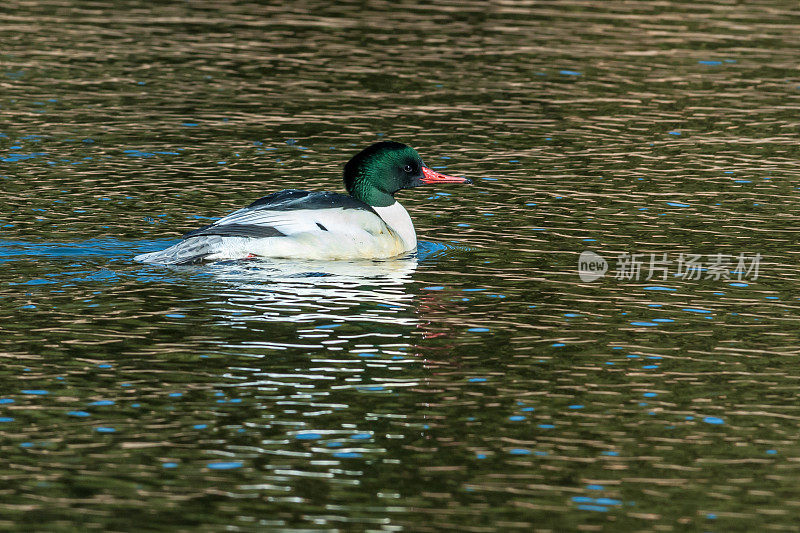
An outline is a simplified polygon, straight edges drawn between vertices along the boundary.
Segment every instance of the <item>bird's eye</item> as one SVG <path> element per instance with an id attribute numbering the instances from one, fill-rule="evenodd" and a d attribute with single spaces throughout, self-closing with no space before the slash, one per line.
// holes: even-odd
<path id="1" fill-rule="evenodd" d="M 403 169 L 404 171 L 408 173 L 412 172 L 413 169 L 411 165 L 405 165 Z"/>

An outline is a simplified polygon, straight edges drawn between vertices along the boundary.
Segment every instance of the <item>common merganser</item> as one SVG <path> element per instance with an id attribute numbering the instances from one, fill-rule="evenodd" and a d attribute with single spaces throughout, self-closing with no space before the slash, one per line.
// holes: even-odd
<path id="1" fill-rule="evenodd" d="M 135 256 L 135 260 L 151 263 L 172 264 L 186 264 L 217 260 L 231 260 L 260 257 L 303 259 L 381 259 L 395 257 L 415 250 L 417 245 L 416 233 L 410 217 L 404 207 L 394 199 L 394 194 L 401 190 L 427 184 L 444 183 L 471 183 L 469 179 L 441 174 L 427 167 L 414 149 L 402 143 L 386 141 L 374 144 L 354 156 L 344 167 L 344 184 L 349 195 L 330 192 L 313 192 L 293 189 L 280 191 L 261 198 L 244 208 L 234 212 L 209 225 L 185 234 L 182 241 L 164 250 Z"/>

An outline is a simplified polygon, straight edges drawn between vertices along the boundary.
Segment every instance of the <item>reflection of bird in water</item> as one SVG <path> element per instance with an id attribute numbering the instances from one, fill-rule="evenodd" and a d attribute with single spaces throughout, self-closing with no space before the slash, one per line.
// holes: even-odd
<path id="1" fill-rule="evenodd" d="M 209 225 L 187 233 L 182 241 L 164 250 L 135 256 L 138 261 L 166 264 L 189 264 L 203 261 L 241 259 L 259 257 L 332 260 L 377 259 L 396 257 L 417 249 L 417 238 L 410 216 L 394 196 L 400 190 L 427 184 L 446 183 L 472 183 L 465 178 L 446 176 L 427 167 L 414 149 L 397 142 L 379 142 L 356 154 L 345 166 L 344 183 L 349 195 L 329 192 L 313 192 L 298 190 L 284 190 L 259 199 L 243 209 L 236 211 Z"/>
<path id="2" fill-rule="evenodd" d="M 251 261 L 219 262 L 205 268 L 214 278 L 223 283 L 225 288 L 222 292 L 230 309 L 238 313 L 229 317 L 235 321 L 302 322 L 316 321 L 323 319 L 338 322 L 371 322 L 413 326 L 418 322 L 413 306 L 414 295 L 408 292 L 407 288 L 417 267 L 417 257 L 409 256 L 401 259 L 378 261 L 306 261 L 271 259 Z M 246 316 L 238 316 L 244 311 Z"/>
<path id="3" fill-rule="evenodd" d="M 447 360 L 448 356 L 436 346 L 416 346 L 420 339 L 431 339 L 441 334 L 443 321 L 453 320 L 452 305 L 444 291 L 428 291 L 412 285 L 418 265 L 436 262 L 448 254 L 470 249 L 452 244 L 420 241 L 418 251 L 398 259 L 379 260 L 331 261 L 275 259 L 264 258 L 245 261 L 219 261 L 198 266 L 174 266 L 155 270 L 164 273 L 173 272 L 182 278 L 200 280 L 215 297 L 212 310 L 221 324 L 243 330 L 240 339 L 243 348 L 286 348 L 290 347 L 356 351 L 369 351 L 370 347 L 384 353 L 423 360 L 427 364 L 439 364 L 429 358 L 435 352 L 435 359 Z M 309 324 L 298 330 L 296 324 Z M 286 324 L 286 328 L 275 328 L 279 324 Z M 144 267 L 151 274 L 154 267 Z"/>

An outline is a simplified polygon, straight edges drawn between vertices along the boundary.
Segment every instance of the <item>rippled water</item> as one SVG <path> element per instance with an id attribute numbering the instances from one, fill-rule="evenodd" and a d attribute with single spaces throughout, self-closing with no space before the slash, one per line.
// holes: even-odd
<path id="1" fill-rule="evenodd" d="M 0 12 L 0 184 L 5 208 L 0 216 L 0 451 L 0 528 L 23 530 L 339 530 L 407 531 L 581 530 L 794 530 L 798 511 L 800 443 L 797 239 L 800 16 L 796 2 L 411 2 L 182 3 L 11 1 Z M 415 258 L 378 262 L 245 262 L 174 268 L 136 264 L 132 255 L 165 247 L 187 232 L 277 189 L 340 189 L 341 166 L 357 150 L 379 139 L 395 139 L 415 146 L 429 166 L 474 179 L 475 186 L 408 190 L 399 195 L 414 219 L 421 245 Z M 585 282 L 578 275 L 579 254 L 593 251 L 609 262 L 605 277 Z M 620 275 L 623 254 L 642 254 L 642 276 Z M 710 262 L 718 253 L 733 260 L 728 279 L 713 279 Z M 678 276 L 679 256 L 700 255 L 705 269 Z M 738 255 L 760 257 L 759 273 L 734 272 Z M 646 281 L 651 255 L 671 262 Z"/>

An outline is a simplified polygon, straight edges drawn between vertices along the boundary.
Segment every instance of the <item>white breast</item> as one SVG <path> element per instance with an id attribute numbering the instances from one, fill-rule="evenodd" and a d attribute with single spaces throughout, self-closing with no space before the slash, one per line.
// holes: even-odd
<path id="1" fill-rule="evenodd" d="M 415 249 L 417 245 L 416 235 L 412 220 L 406 210 L 400 203 L 395 201 L 391 206 L 381 207 L 372 207 L 392 231 L 403 241 L 406 251 L 410 251 Z"/>

